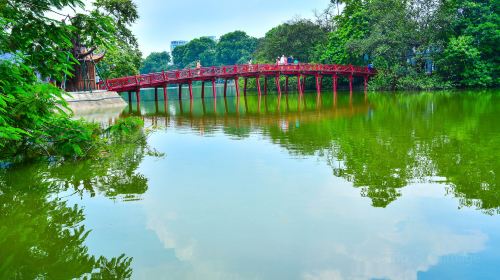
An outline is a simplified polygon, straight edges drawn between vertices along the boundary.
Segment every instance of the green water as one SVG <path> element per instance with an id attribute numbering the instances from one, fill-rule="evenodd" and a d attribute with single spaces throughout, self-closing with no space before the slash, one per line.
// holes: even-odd
<path id="1" fill-rule="evenodd" d="M 417 93 L 339 94 L 335 99 L 330 91 L 319 97 L 310 92 L 301 98 L 295 94 L 277 96 L 275 92 L 260 98 L 253 93 L 247 97 L 210 98 L 178 101 L 172 89 L 168 101 L 155 103 L 152 90 L 143 92 L 140 108 L 134 104 L 117 113 L 102 112 L 101 122 L 108 123 L 118 117 L 142 115 L 150 135 L 142 141 L 112 148 L 109 156 L 103 159 L 64 164 L 36 164 L 0 168 L 0 279 L 68 279 L 89 276 L 106 279 L 131 275 L 134 279 L 497 279 L 500 272 L 500 91 Z M 166 154 L 159 157 L 154 150 Z"/>

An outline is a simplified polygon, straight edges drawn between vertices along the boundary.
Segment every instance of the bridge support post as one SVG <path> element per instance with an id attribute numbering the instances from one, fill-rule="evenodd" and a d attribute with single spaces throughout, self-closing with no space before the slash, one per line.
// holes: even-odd
<path id="1" fill-rule="evenodd" d="M 190 98 L 192 101 L 193 97 L 193 91 L 192 84 L 192 80 L 189 80 L 188 83 Z"/>
<path id="2" fill-rule="evenodd" d="M 137 89 L 136 92 L 136 100 L 139 105 L 140 102 L 140 89 Z"/>
<path id="3" fill-rule="evenodd" d="M 179 100 L 182 99 L 182 84 L 179 84 L 178 86 L 178 90 Z"/>
<path id="4" fill-rule="evenodd" d="M 205 81 L 202 81 L 201 96 L 203 99 L 205 96 Z"/>
<path id="5" fill-rule="evenodd" d="M 303 94 L 305 92 L 305 88 L 306 76 L 304 75 L 303 74 L 301 84 L 302 88 L 301 89 Z"/>
<path id="6" fill-rule="evenodd" d="M 285 89 L 285 93 L 288 93 L 289 89 L 289 78 L 290 77 L 286 76 Z"/>
<path id="7" fill-rule="evenodd" d="M 338 77 L 336 73 L 332 76 L 333 84 L 333 90 L 335 97 L 337 94 L 338 78 Z"/>
<path id="8" fill-rule="evenodd" d="M 166 102 L 168 100 L 167 89 L 167 85 L 164 85 L 163 87 L 164 101 Z"/>
<path id="9" fill-rule="evenodd" d="M 364 87 L 365 95 L 367 92 L 367 88 L 368 80 L 368 76 L 364 76 Z"/>
<path id="10" fill-rule="evenodd" d="M 264 76 L 264 81 L 265 79 L 264 84 L 264 94 L 267 95 L 268 91 L 268 80 L 267 76 Z"/>
<path id="11" fill-rule="evenodd" d="M 227 95 L 227 84 L 228 80 L 226 79 L 225 78 L 224 85 L 224 97 L 228 96 Z"/>
<path id="12" fill-rule="evenodd" d="M 216 99 L 216 88 L 215 79 L 212 79 L 212 86 L 213 98 Z"/>
<path id="13" fill-rule="evenodd" d="M 158 87 L 155 87 L 155 103 L 158 103 Z"/>
<path id="14" fill-rule="evenodd" d="M 128 96 L 129 104 L 133 103 L 132 102 L 132 92 L 130 91 L 128 91 Z"/>
<path id="15" fill-rule="evenodd" d="M 350 93 L 352 96 L 353 90 L 353 76 L 351 73 L 348 78 L 349 80 L 349 85 Z"/>
<path id="16" fill-rule="evenodd" d="M 321 86 L 320 79 L 319 75 L 316 75 L 315 77 L 316 81 L 316 85 L 317 95 L 320 95 L 321 93 Z"/>
<path id="17" fill-rule="evenodd" d="M 244 96 L 246 96 L 247 92 L 247 86 L 248 78 L 245 77 L 244 80 Z"/>
<path id="18" fill-rule="evenodd" d="M 302 90 L 301 79 L 301 75 L 297 75 L 297 89 L 299 93 L 299 95 L 302 95 Z"/>
<path id="19" fill-rule="evenodd" d="M 239 77 L 235 77 L 234 80 L 235 84 L 236 96 L 239 97 Z"/>
<path id="20" fill-rule="evenodd" d="M 261 76 L 257 76 L 256 79 L 257 88 L 259 97 L 260 97 L 262 93 L 261 92 L 260 77 Z"/>
<path id="21" fill-rule="evenodd" d="M 276 87 L 278 92 L 279 96 L 281 96 L 281 92 L 280 79 L 280 75 L 278 74 L 275 78 Z"/>

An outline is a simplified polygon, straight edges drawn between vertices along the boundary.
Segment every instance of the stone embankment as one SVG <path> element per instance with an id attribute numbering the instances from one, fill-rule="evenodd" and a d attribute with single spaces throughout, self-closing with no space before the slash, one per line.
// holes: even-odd
<path id="1" fill-rule="evenodd" d="M 92 92 L 74 92 L 68 93 L 69 95 L 65 96 L 65 99 L 68 103 L 69 107 L 72 111 L 75 119 L 83 118 L 89 121 L 100 123 L 102 125 L 106 126 L 113 122 L 120 114 L 127 105 L 127 104 L 118 93 L 107 91 L 94 91 Z"/>

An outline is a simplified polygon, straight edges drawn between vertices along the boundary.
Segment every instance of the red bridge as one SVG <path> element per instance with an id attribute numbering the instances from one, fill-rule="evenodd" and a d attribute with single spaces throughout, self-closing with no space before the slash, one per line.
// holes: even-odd
<path id="1" fill-rule="evenodd" d="M 347 77 L 349 81 L 349 86 L 352 94 L 352 86 L 354 77 L 360 77 L 364 78 L 365 90 L 368 79 L 376 74 L 376 70 L 370 68 L 350 65 L 297 64 L 285 65 L 256 64 L 240 65 L 196 68 L 139 75 L 106 80 L 106 86 L 108 90 L 120 92 L 129 92 L 129 101 L 134 90 L 136 92 L 137 100 L 140 101 L 140 88 L 155 88 L 156 97 L 158 88 L 163 88 L 165 100 L 167 97 L 167 85 L 172 84 L 179 84 L 179 98 L 182 98 L 182 84 L 188 84 L 190 97 L 192 100 L 193 96 L 192 85 L 193 81 L 202 81 L 202 87 L 201 98 L 205 97 L 205 81 L 211 81 L 212 85 L 212 92 L 215 99 L 216 91 L 215 83 L 216 79 L 224 79 L 224 96 L 226 96 L 227 90 L 227 81 L 231 79 L 235 81 L 236 93 L 239 97 L 239 78 L 244 78 L 244 93 L 246 96 L 248 78 L 255 78 L 259 95 L 261 94 L 260 76 L 265 78 L 264 92 L 267 94 L 267 87 L 268 77 L 274 77 L 277 90 L 280 95 L 281 91 L 280 79 L 281 75 L 286 76 L 285 85 L 285 90 L 288 91 L 288 80 L 290 76 L 297 76 L 297 87 L 300 94 L 303 94 L 305 78 L 307 76 L 314 76 L 316 79 L 316 88 L 319 95 L 321 91 L 322 76 L 331 76 L 333 80 L 333 91 L 337 92 L 338 77 L 343 76 Z"/>

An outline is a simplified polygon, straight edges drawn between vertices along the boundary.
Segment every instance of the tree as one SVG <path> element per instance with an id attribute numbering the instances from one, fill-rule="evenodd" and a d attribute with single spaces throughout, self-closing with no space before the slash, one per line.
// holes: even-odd
<path id="1" fill-rule="evenodd" d="M 218 64 L 227 65 L 242 64 L 247 62 L 252 56 L 256 49 L 258 41 L 257 39 L 249 36 L 243 31 L 233 31 L 235 32 L 228 33 L 222 36 L 217 44 L 216 49 L 216 55 Z"/>
<path id="2" fill-rule="evenodd" d="M 365 34 L 368 33 L 369 26 L 368 21 L 368 13 L 365 2 L 360 0 L 352 0 L 350 1 L 345 1 L 346 4 L 342 14 L 333 17 L 333 31 L 328 34 L 327 40 L 321 45 L 316 54 L 317 61 L 318 60 L 325 63 L 346 64 L 359 64 L 362 60 L 362 56 L 357 53 L 352 52 L 350 48 L 350 43 L 354 40 L 364 38 Z"/>
<path id="3" fill-rule="evenodd" d="M 170 56 L 168 52 L 164 51 L 165 52 L 153 52 L 142 61 L 142 66 L 140 70 L 141 73 L 143 74 L 156 72 L 160 72 L 164 70 L 167 70 L 168 66 L 168 64 L 171 60 Z"/>
<path id="4" fill-rule="evenodd" d="M 305 19 L 297 19 L 276 27 L 267 32 L 259 47 L 257 52 L 258 58 L 267 62 L 274 62 L 276 58 L 285 55 L 292 55 L 300 61 L 303 62 L 310 62 L 314 60 L 314 53 L 316 46 L 324 42 L 326 38 L 327 32 L 317 24 Z"/>
<path id="5" fill-rule="evenodd" d="M 185 45 L 176 47 L 172 53 L 174 63 L 177 67 L 182 68 L 190 66 L 193 67 L 198 59 L 204 65 L 216 65 L 217 61 L 215 47 L 216 49 L 216 42 L 208 37 L 201 37 L 191 41 Z"/>
<path id="6" fill-rule="evenodd" d="M 497 1 L 481 1 L 458 0 L 452 1 L 450 5 L 444 6 L 441 12 L 450 19 L 450 25 L 451 31 L 441 56 L 438 56 L 438 70 L 446 79 L 450 80 L 459 86 L 498 86 L 500 83 L 500 59 L 498 55 L 500 51 L 500 8 Z"/>
<path id="7" fill-rule="evenodd" d="M 97 47 L 112 51 L 118 49 L 117 35 L 127 33 L 119 26 L 129 24 L 134 17 L 126 15 L 131 9 L 121 10 L 99 6 L 99 3 L 120 3 L 119 7 L 135 8 L 131 0 L 119 0 L 97 1 L 95 9 L 57 20 L 47 17 L 46 14 L 59 14 L 58 10 L 83 8 L 83 3 L 78 0 L 8 0 L 0 3 L 0 53 L 12 53 L 13 59 L 0 61 L 0 75 L 2 79 L 0 83 L 0 153 L 3 158 L 8 158 L 12 161 L 41 156 L 59 156 L 65 158 L 76 158 L 85 156 L 96 149 L 101 143 L 98 126 L 81 121 L 71 120 L 69 116 L 60 109 L 66 105 L 63 96 L 63 91 L 54 85 L 63 81 L 65 76 L 72 75 L 73 65 L 78 62 L 76 47 L 85 46 L 94 51 Z M 41 83 L 39 76 L 54 83 Z"/>
<path id="8" fill-rule="evenodd" d="M 104 13 L 113 20 L 115 31 L 114 35 L 115 39 L 115 43 L 109 47 L 104 47 L 103 50 L 107 52 L 104 60 L 98 65 L 102 70 L 100 74 L 106 79 L 138 74 L 142 59 L 142 53 L 140 52 L 137 39 L 130 29 L 130 27 L 139 17 L 137 10 L 137 5 L 131 0 L 96 0 L 95 5 L 97 10 Z"/>

